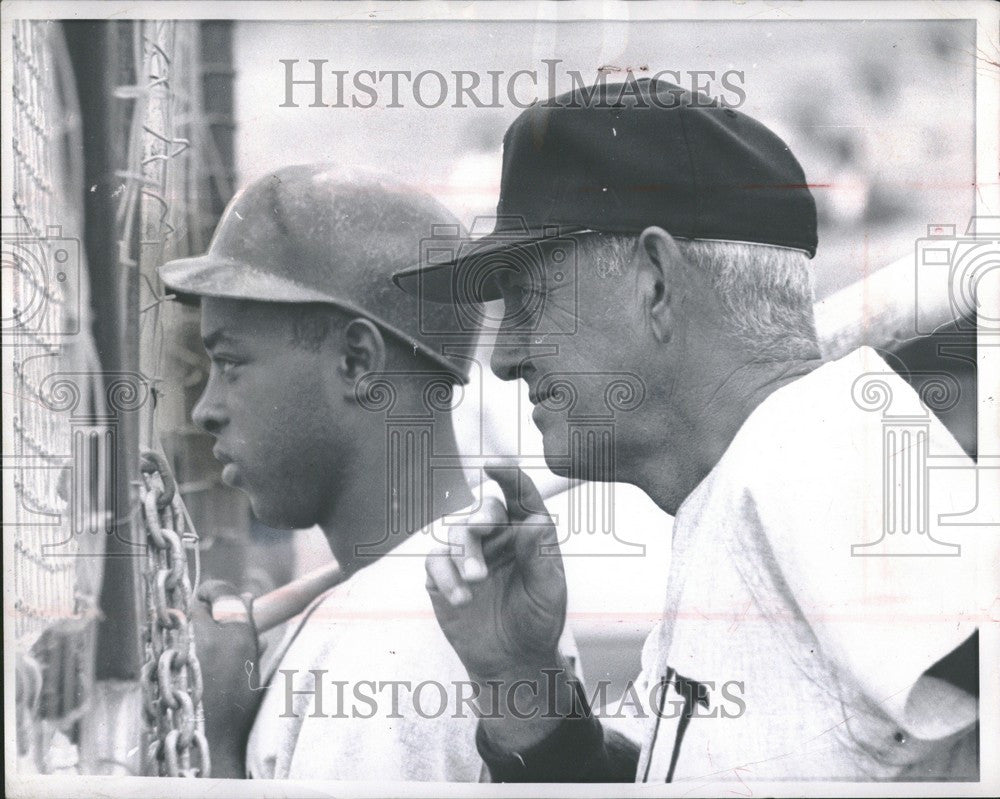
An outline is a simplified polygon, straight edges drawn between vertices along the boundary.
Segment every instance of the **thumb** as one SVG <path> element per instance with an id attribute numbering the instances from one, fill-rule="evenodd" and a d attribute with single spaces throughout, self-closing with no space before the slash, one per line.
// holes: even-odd
<path id="1" fill-rule="evenodd" d="M 216 623 L 231 623 L 235 622 L 254 625 L 252 598 L 249 594 L 240 594 L 237 588 L 232 584 L 223 580 L 213 579 L 203 582 L 199 587 L 195 595 L 206 605 L 210 616 Z"/>
<path id="2" fill-rule="evenodd" d="M 233 584 L 221 579 L 210 579 L 202 582 L 198 587 L 196 594 L 197 598 L 211 605 L 216 602 L 219 598 L 228 596 L 237 597 L 241 594 Z"/>

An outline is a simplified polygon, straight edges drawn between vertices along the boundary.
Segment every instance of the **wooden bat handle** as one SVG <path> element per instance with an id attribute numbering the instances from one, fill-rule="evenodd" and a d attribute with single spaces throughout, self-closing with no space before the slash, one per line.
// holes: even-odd
<path id="1" fill-rule="evenodd" d="M 817 333 L 824 360 L 838 359 L 862 345 L 888 349 L 955 321 L 957 309 L 953 307 L 947 277 L 923 278 L 925 286 L 918 286 L 916 258 L 912 253 L 828 296 L 814 305 Z"/>
<path id="2" fill-rule="evenodd" d="M 253 614 L 258 633 L 264 633 L 305 610 L 312 601 L 344 580 L 345 576 L 338 564 L 332 562 L 305 574 L 285 585 L 262 595 L 253 601 Z M 215 615 L 215 606 L 213 603 L 213 616 L 219 620 Z"/>

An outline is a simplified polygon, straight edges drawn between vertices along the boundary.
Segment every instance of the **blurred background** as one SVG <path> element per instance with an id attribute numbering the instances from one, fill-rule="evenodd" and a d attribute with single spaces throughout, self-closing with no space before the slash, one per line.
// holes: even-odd
<path id="1" fill-rule="evenodd" d="M 572 88 L 566 71 L 575 70 L 591 83 L 601 67 L 632 68 L 636 77 L 675 69 L 688 89 L 690 70 L 713 71 L 712 94 L 733 97 L 720 83 L 722 73 L 740 71 L 746 99 L 739 109 L 764 122 L 787 142 L 803 166 L 819 205 L 819 250 L 814 263 L 818 298 L 909 251 L 930 223 L 964 224 L 971 212 L 973 173 L 974 26 L 968 22 L 650 22 L 477 22 L 473 25 L 457 22 L 237 23 L 234 34 L 236 170 L 241 183 L 280 163 L 322 160 L 345 161 L 384 170 L 437 196 L 466 222 L 495 211 L 502 134 L 520 110 L 503 100 L 504 108 L 452 108 L 454 92 L 440 108 L 421 108 L 404 89 L 400 93 L 402 108 L 391 108 L 387 79 L 373 108 L 310 108 L 312 88 L 296 87 L 297 108 L 279 107 L 285 100 L 285 68 L 278 59 L 297 59 L 295 79 L 312 78 L 310 59 L 326 59 L 325 102 L 336 102 L 333 70 L 347 70 L 347 83 L 359 70 L 472 71 L 484 77 L 488 70 L 537 70 L 539 99 L 547 97 L 545 59 L 558 59 L 558 91 Z M 530 81 L 519 82 L 518 97 L 531 100 Z"/>

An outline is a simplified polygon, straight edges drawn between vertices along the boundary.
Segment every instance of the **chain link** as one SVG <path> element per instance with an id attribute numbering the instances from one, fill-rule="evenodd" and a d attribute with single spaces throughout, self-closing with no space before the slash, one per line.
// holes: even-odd
<path id="1" fill-rule="evenodd" d="M 155 763 L 159 776 L 210 777 L 210 755 L 204 729 L 202 702 L 203 687 L 200 665 L 197 658 L 190 609 L 192 590 L 185 547 L 197 548 L 197 536 L 191 527 L 168 466 L 160 454 L 147 451 L 142 455 L 140 492 L 143 524 L 147 541 L 147 555 L 143 570 L 147 612 L 145 631 L 146 660 L 142 672 L 145 720 L 150 732 L 151 743 L 148 750 L 148 763 Z"/>

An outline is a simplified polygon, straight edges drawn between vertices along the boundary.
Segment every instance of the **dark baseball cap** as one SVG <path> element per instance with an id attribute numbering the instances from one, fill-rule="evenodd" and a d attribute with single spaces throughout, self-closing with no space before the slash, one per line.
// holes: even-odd
<path id="1" fill-rule="evenodd" d="M 494 230 L 465 249 L 456 241 L 452 257 L 438 257 L 397 272 L 392 278 L 402 289 L 433 301 L 462 302 L 462 286 L 482 286 L 477 302 L 500 296 L 494 285 L 463 272 L 490 269 L 490 256 L 504 257 L 549 240 L 587 231 L 637 234 L 650 226 L 660 226 L 677 238 L 747 242 L 801 250 L 811 258 L 817 247 L 816 207 L 802 168 L 784 141 L 760 122 L 711 98 L 662 81 L 630 78 L 626 82 L 579 88 L 526 109 L 511 125 L 504 138 L 500 194 Z"/>

